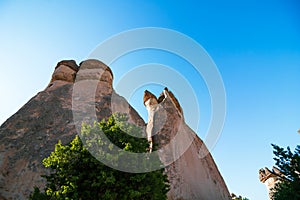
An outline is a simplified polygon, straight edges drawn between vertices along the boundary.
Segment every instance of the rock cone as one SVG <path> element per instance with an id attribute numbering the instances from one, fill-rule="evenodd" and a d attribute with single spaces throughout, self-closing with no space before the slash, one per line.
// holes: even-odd
<path id="1" fill-rule="evenodd" d="M 142 127 L 146 127 L 147 138 L 157 146 L 160 158 L 166 166 L 166 172 L 170 180 L 171 188 L 168 194 L 168 199 L 192 200 L 199 199 L 229 199 L 229 192 L 210 154 L 205 148 L 201 148 L 204 144 L 192 130 L 185 124 L 182 109 L 179 102 L 171 92 L 165 89 L 159 99 L 147 91 L 144 97 L 144 102 L 149 114 L 149 120 L 147 126 L 143 120 L 124 98 L 116 94 L 112 86 L 113 74 L 109 67 L 97 60 L 85 60 L 78 66 L 74 60 L 64 60 L 57 64 L 49 84 L 45 90 L 40 92 L 30 100 L 16 113 L 0 126 L 0 199 L 27 199 L 35 186 L 43 187 L 45 182 L 39 175 L 49 173 L 42 165 L 42 160 L 54 150 L 54 146 L 60 139 L 64 145 L 70 142 L 78 132 L 78 122 L 74 119 L 79 116 L 85 121 L 91 122 L 95 120 L 107 119 L 114 112 L 126 113 L 129 118 L 129 122 Z"/>

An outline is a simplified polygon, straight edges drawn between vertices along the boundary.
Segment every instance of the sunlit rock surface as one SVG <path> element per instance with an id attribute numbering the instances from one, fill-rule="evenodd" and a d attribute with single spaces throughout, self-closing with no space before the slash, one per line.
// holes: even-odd
<path id="1" fill-rule="evenodd" d="M 148 122 L 146 130 L 148 137 L 152 136 L 153 145 L 158 151 L 161 160 L 167 167 L 165 168 L 170 182 L 171 187 L 168 195 L 168 199 L 189 200 L 202 199 L 200 200 L 225 199 L 231 199 L 225 183 L 211 155 L 200 138 L 185 124 L 182 109 L 178 101 L 175 97 L 172 92 L 165 88 L 161 95 L 156 100 L 156 97 L 148 91 L 145 91 L 144 96 L 144 103 L 148 111 Z"/>
<path id="2" fill-rule="evenodd" d="M 149 92 L 145 93 L 144 102 L 148 110 L 149 118 L 147 126 L 143 120 L 124 98 L 116 94 L 112 86 L 113 75 L 109 67 L 97 60 L 86 60 L 78 65 L 72 60 L 65 60 L 58 63 L 54 71 L 49 85 L 26 103 L 22 108 L 1 125 L 0 130 L 0 200 L 5 199 L 21 200 L 27 199 L 35 185 L 42 189 L 46 182 L 39 176 L 50 172 L 42 166 L 42 160 L 54 150 L 54 146 L 60 139 L 64 145 L 69 143 L 78 132 L 76 128 L 82 122 L 74 119 L 81 116 L 83 121 L 90 122 L 108 118 L 113 112 L 127 113 L 130 122 L 146 129 L 145 135 L 158 151 L 161 160 L 166 166 L 166 170 L 172 187 L 168 195 L 168 199 L 192 200 L 199 199 L 206 200 L 229 199 L 229 192 L 209 152 L 203 147 L 203 143 L 184 122 L 183 113 L 179 103 L 173 94 L 166 89 L 158 99 Z"/>

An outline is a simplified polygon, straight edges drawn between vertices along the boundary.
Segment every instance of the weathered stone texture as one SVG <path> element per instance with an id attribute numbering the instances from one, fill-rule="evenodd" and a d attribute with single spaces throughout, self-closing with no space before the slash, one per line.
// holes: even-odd
<path id="1" fill-rule="evenodd" d="M 80 66 L 78 67 L 74 61 L 62 61 L 57 64 L 50 83 L 46 89 L 39 93 L 28 102 L 15 114 L 6 121 L 0 128 L 0 199 L 5 199 L 20 200 L 27 199 L 34 186 L 43 187 L 46 182 L 39 176 L 49 172 L 42 165 L 42 159 L 48 156 L 54 149 L 54 145 L 60 140 L 65 144 L 71 141 L 77 133 L 73 119 L 72 100 L 73 89 L 75 84 L 82 82 L 76 79 L 77 73 L 81 73 Z M 112 87 L 112 74 L 109 68 L 100 61 L 92 60 L 88 60 L 80 64 L 84 67 L 84 71 L 97 68 L 103 71 L 102 76 L 97 75 L 96 95 L 91 99 L 83 99 L 82 104 L 94 103 L 96 109 L 96 113 L 98 120 L 107 118 L 114 112 L 128 113 L 131 122 L 141 126 L 145 125 L 143 120 L 124 98 L 115 93 Z M 84 96 L 84 93 L 89 85 L 82 84 L 81 93 L 80 97 Z M 81 108 L 82 113 L 86 112 L 84 104 Z"/>
<path id="2" fill-rule="evenodd" d="M 200 138 L 185 124 L 181 107 L 178 100 L 175 97 L 166 87 L 157 101 L 155 96 L 148 91 L 145 91 L 144 100 L 148 113 L 147 135 L 152 137 L 153 145 L 157 147 L 160 158 L 166 166 L 165 170 L 168 176 L 170 183 L 170 190 L 168 194 L 168 199 L 173 200 L 196 200 L 194 199 L 209 200 L 215 199 L 222 200 L 226 200 L 231 199 L 225 183 L 211 155 Z M 148 102 L 156 102 L 152 104 Z"/>
<path id="3" fill-rule="evenodd" d="M 79 122 L 74 119 L 74 113 L 82 116 L 84 120 L 88 121 L 92 119 L 88 114 L 94 112 L 97 120 L 106 119 L 114 112 L 127 113 L 129 117 L 129 122 L 142 127 L 146 126 L 144 121 L 125 99 L 117 94 L 112 87 L 113 75 L 109 67 L 97 60 L 85 60 L 79 66 L 72 60 L 58 62 L 48 87 L 34 97 L 0 127 L 0 199 L 22 200 L 27 198 L 35 186 L 42 188 L 46 182 L 39 176 L 50 172 L 42 166 L 42 160 L 54 150 L 54 146 L 60 139 L 64 145 L 70 142 L 77 133 L 76 126 Z M 204 199 L 229 199 L 229 194 L 226 186 L 210 154 L 205 148 L 201 148 L 204 144 L 192 130 L 185 124 L 182 110 L 178 101 L 171 92 L 166 89 L 158 99 L 148 91 L 143 99 L 149 113 L 149 119 L 146 130 L 149 141 L 153 141 L 159 150 L 160 159 L 167 165 L 166 169 L 172 188 L 168 194 L 168 199 L 187 200 Z"/>

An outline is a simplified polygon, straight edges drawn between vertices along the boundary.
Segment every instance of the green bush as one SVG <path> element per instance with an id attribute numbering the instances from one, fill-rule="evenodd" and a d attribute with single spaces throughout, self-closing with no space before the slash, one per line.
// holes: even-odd
<path id="1" fill-rule="evenodd" d="M 60 141 L 56 144 L 54 152 L 48 157 L 43 160 L 43 165 L 48 168 L 51 168 L 52 174 L 43 176 L 47 181 L 45 191 L 41 192 L 37 189 L 31 194 L 30 199 L 72 199 L 93 200 L 97 199 L 110 200 L 124 200 L 128 199 L 135 200 L 159 200 L 167 198 L 166 194 L 169 190 L 169 186 L 167 178 L 162 169 L 146 173 L 131 173 L 119 171 L 103 164 L 90 154 L 83 144 L 80 138 L 77 135 L 69 145 L 62 145 Z M 84 142 L 89 148 L 96 144 L 100 154 L 103 153 L 100 149 L 108 144 L 97 133 L 102 130 L 109 140 L 120 148 L 127 151 L 139 153 L 146 153 L 149 146 L 148 141 L 144 138 L 139 138 L 131 136 L 125 133 L 130 131 L 131 135 L 137 135 L 142 134 L 141 130 L 137 127 L 127 123 L 127 117 L 123 115 L 113 115 L 106 121 L 97 122 L 92 126 L 83 124 L 81 133 L 85 141 Z M 110 154 L 105 152 L 106 159 L 118 161 L 122 153 L 118 154 Z M 129 162 L 128 165 L 135 165 Z"/>

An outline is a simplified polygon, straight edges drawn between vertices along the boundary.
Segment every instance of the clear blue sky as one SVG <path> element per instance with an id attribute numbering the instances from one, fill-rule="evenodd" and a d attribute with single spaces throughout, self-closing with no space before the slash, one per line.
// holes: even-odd
<path id="1" fill-rule="evenodd" d="M 97 45 L 110 36 L 129 29 L 149 26 L 170 28 L 188 35 L 204 47 L 217 65 L 224 82 L 227 98 L 227 116 L 222 134 L 212 153 L 230 191 L 254 200 L 268 199 L 265 186 L 258 181 L 258 170 L 265 166 L 270 167 L 274 164 L 271 143 L 294 148 L 300 142 L 300 134 L 296 133 L 300 126 L 300 4 L 298 0 L 242 1 L 166 1 L 99 1 L 9 1 L 1 0 L 0 5 L 0 63 L 1 71 L 0 78 L 1 104 L 0 123 L 2 123 L 38 92 L 45 88 L 57 62 L 63 59 L 75 59 L 78 63 L 86 58 Z M 132 54 L 119 60 L 112 66 L 116 81 L 127 71 L 138 64 L 143 64 L 141 54 L 137 60 Z M 199 96 L 203 118 L 204 125 L 209 117 L 209 101 L 204 87 L 194 84 L 195 78 L 187 72 L 185 78 L 191 81 L 194 90 L 203 92 L 204 100 Z M 146 113 L 139 100 L 143 87 L 139 89 L 130 100 L 141 113 Z M 175 65 L 183 61 L 173 62 L 165 54 L 157 57 L 170 66 Z M 151 57 L 158 52 L 145 52 L 144 62 L 161 62 Z M 175 91 L 179 100 L 184 103 L 184 98 Z M 157 95 L 160 87 L 152 86 Z M 185 73 L 184 66 L 180 72 Z M 197 133 L 202 136 L 201 129 Z"/>

